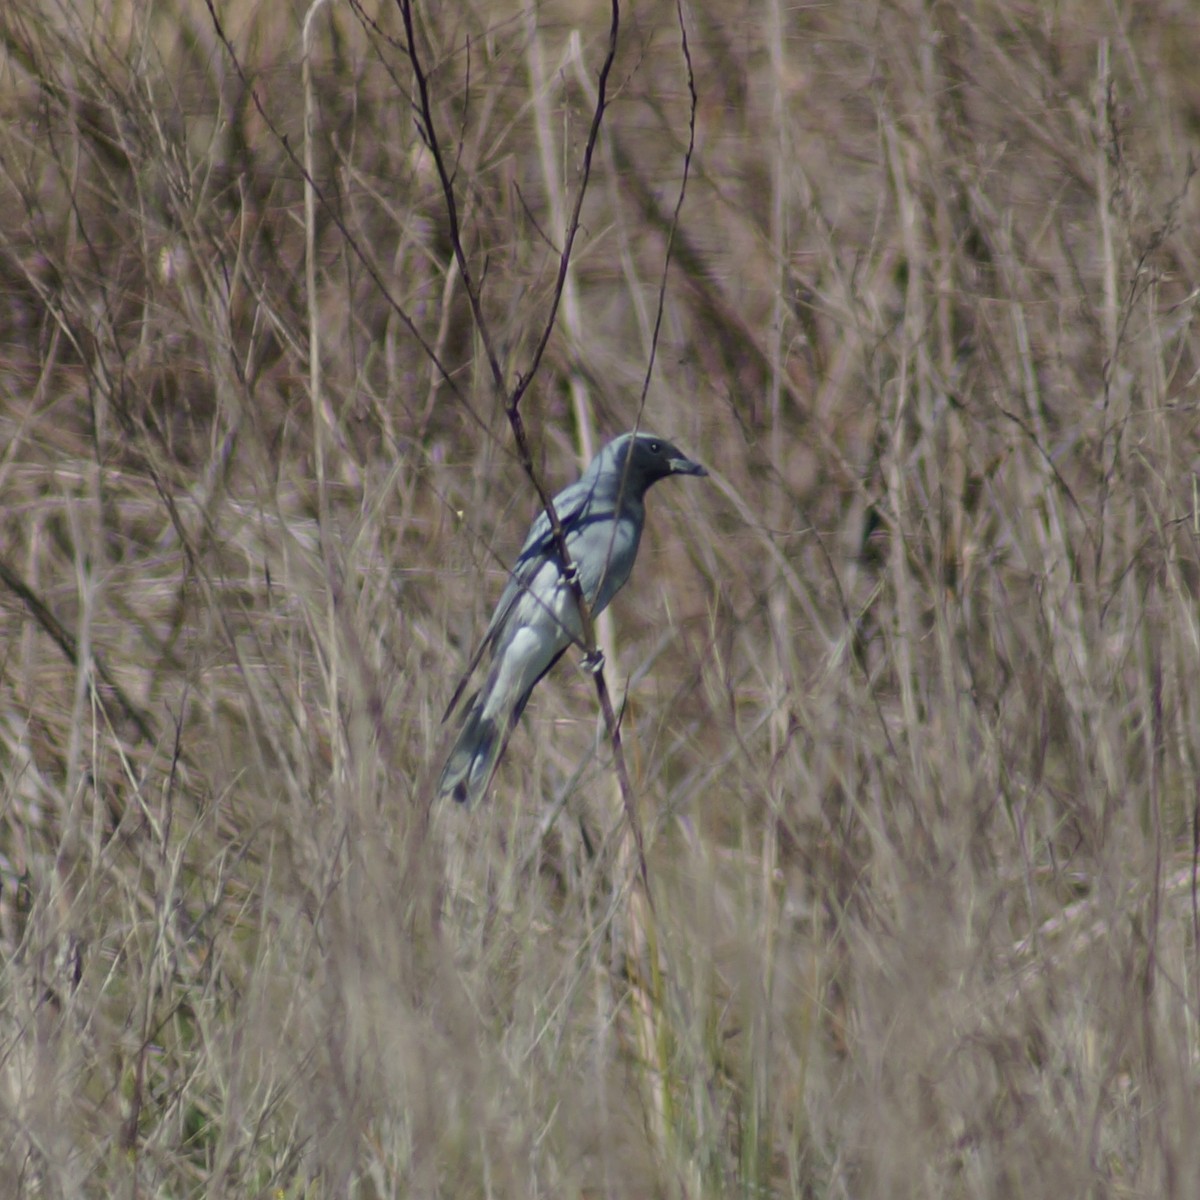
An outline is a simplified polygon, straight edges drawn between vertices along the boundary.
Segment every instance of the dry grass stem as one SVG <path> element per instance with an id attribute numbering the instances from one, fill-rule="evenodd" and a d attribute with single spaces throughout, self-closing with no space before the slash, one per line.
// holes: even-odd
<path id="1" fill-rule="evenodd" d="M 537 3 L 13 3 L 0 19 L 0 1197 L 486 1197 L 1192 1197 L 1200 1174 L 1200 375 L 1199 20 L 1187 4 L 862 1 L 833 6 Z M 637 425 L 668 435 L 713 471 L 693 487 L 655 490 L 631 585 L 537 690 L 485 804 L 470 812 L 429 802 L 449 733 L 439 721 L 531 519 L 609 436 Z M 607 665 L 598 690 L 578 665 L 599 647 Z"/>

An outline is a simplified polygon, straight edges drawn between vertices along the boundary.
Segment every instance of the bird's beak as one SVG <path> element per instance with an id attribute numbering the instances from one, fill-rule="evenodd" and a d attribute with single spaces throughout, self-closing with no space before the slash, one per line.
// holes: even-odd
<path id="1" fill-rule="evenodd" d="M 705 467 L 698 463 L 684 457 L 669 459 L 671 474 L 680 474 L 696 476 L 705 476 L 709 474 Z"/>

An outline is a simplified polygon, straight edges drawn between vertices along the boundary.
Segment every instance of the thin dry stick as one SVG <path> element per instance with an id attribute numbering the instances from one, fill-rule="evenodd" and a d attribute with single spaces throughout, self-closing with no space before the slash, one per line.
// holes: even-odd
<path id="1" fill-rule="evenodd" d="M 304 147 L 305 281 L 309 322 L 309 391 L 312 413 L 314 459 L 317 490 L 318 535 L 326 581 L 327 608 L 326 655 L 319 657 L 324 667 L 330 721 L 329 738 L 335 776 L 340 771 L 341 757 L 339 682 L 337 620 L 338 572 L 333 560 L 325 462 L 326 427 L 334 428 L 333 416 L 325 410 L 321 366 L 320 316 L 317 286 L 316 251 L 316 193 L 314 184 L 313 135 L 315 116 L 311 72 L 312 23 L 327 0 L 312 0 L 302 27 L 302 83 L 304 98 Z"/>
<path id="2" fill-rule="evenodd" d="M 424 338 L 414 320 L 394 297 L 372 260 L 349 229 L 335 205 L 331 204 L 293 148 L 289 139 L 277 126 L 267 112 L 257 91 L 251 83 L 217 14 L 213 0 L 205 0 L 214 29 L 264 124 L 312 192 L 324 212 L 366 272 L 380 295 L 400 320 L 427 358 L 437 369 L 443 383 L 481 429 L 487 427 L 434 348 Z"/>
<path id="3" fill-rule="evenodd" d="M 669 1025 L 662 1020 L 665 993 L 663 963 L 652 896 L 646 888 L 644 909 L 636 890 L 630 898 L 630 933 L 644 946 L 649 978 L 634 977 L 631 995 L 639 1050 L 643 1061 L 653 1065 L 652 1102 L 660 1144 L 667 1147 L 670 1133 L 679 1127 L 671 1090 L 667 1083 L 671 1069 L 671 1044 Z M 668 229 L 648 358 L 638 407 L 637 424 L 641 421 L 652 376 L 665 307 L 666 289 L 676 234 L 687 190 L 694 147 L 698 100 L 682 2 L 677 0 L 676 8 L 689 97 L 689 131 L 679 192 Z M 678 1166 L 689 1173 L 684 1192 L 700 1190 L 695 1162 L 684 1155 Z"/>
<path id="4" fill-rule="evenodd" d="M 0 561 L 0 581 L 25 604 L 33 618 L 52 639 L 73 667 L 80 668 L 80 657 L 77 639 L 58 619 L 48 606 L 27 582 L 1 558 Z M 157 741 L 157 735 L 153 729 L 151 718 L 134 704 L 121 687 L 98 652 L 93 648 L 90 652 L 90 658 L 100 679 L 114 698 L 123 715 L 134 727 L 142 742 L 153 746 Z M 102 693 L 93 684 L 93 694 L 96 701 L 107 713 L 107 706 Z"/>
<path id="5" fill-rule="evenodd" d="M 695 75 L 686 30 L 682 0 L 677 0 L 676 7 L 689 100 L 688 143 L 684 154 L 680 188 L 667 230 L 666 245 L 647 364 L 639 401 L 638 422 L 644 409 L 656 359 L 657 349 L 664 313 L 667 282 L 678 232 L 682 208 L 686 197 L 695 145 L 698 98 L 695 81 Z"/>
<path id="6" fill-rule="evenodd" d="M 675 1124 L 671 1106 L 671 1093 L 666 1084 L 670 1056 L 662 1052 L 669 1039 L 660 1019 L 662 974 L 650 898 L 631 870 L 637 826 L 631 821 L 619 824 L 620 807 L 624 807 L 624 794 L 617 785 L 618 833 L 615 857 L 615 878 L 634 881 L 628 896 L 623 936 L 612 946 L 620 965 L 618 969 L 629 981 L 628 997 L 637 1061 L 647 1065 L 643 1075 L 646 1091 L 645 1107 L 648 1127 L 666 1162 Z M 551 215 L 552 236 L 563 239 L 568 221 L 557 167 L 558 153 L 550 116 L 549 77 L 545 66 L 536 14 L 531 10 L 528 17 L 529 67 L 537 117 L 536 128 L 541 164 Z M 573 349 L 584 355 L 585 334 L 573 264 L 565 274 L 561 308 L 561 324 Z M 570 383 L 584 460 L 590 457 L 591 413 L 583 381 L 577 373 Z M 593 107 L 597 100 L 589 77 L 581 67 L 582 57 L 577 37 L 571 39 L 569 56 L 582 89 Z M 602 617 L 596 624 L 602 650 L 611 643 L 611 622 Z M 625 754 L 619 722 L 611 734 Z M 615 919 L 620 906 L 614 905 L 608 912 Z M 640 969 L 643 962 L 650 964 L 648 973 Z M 641 404 L 634 427 L 640 426 Z M 662 311 L 662 294 L 660 290 L 659 318 Z"/>
<path id="7" fill-rule="evenodd" d="M 443 196 L 451 244 L 471 307 L 476 328 L 479 333 L 497 393 L 503 395 L 506 390 L 504 375 L 482 307 L 481 287 L 474 279 L 463 245 L 457 204 L 451 176 L 442 151 L 434 122 L 427 75 L 418 52 L 411 0 L 397 0 L 405 33 L 405 51 L 411 64 L 416 84 L 418 131 L 431 154 Z"/>
<path id="8" fill-rule="evenodd" d="M 535 129 L 551 220 L 549 233 L 561 243 L 565 242 L 569 222 L 558 170 L 560 150 L 555 140 L 548 96 L 551 80 L 561 77 L 562 63 L 554 72 L 547 72 L 542 53 L 542 45 L 537 12 L 531 7 L 527 14 L 528 48 L 536 114 Z M 573 263 L 564 274 L 561 301 L 559 307 L 560 321 L 573 355 L 584 354 L 584 327 Z M 594 454 L 594 433 L 591 410 L 584 381 L 576 372 L 571 379 L 572 403 L 576 421 L 581 461 L 585 466 Z M 611 618 L 602 615 L 595 623 L 597 649 L 607 660 L 612 649 Z M 570 39 L 568 54 L 577 66 L 582 57 L 578 33 Z M 577 70 L 587 90 L 591 81 L 582 69 Z M 596 98 L 593 92 L 590 102 L 595 106 Z"/>

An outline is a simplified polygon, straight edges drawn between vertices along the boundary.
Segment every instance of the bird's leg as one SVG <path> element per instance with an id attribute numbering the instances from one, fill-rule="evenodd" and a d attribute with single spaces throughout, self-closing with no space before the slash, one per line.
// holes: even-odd
<path id="1" fill-rule="evenodd" d="M 576 643 L 586 651 L 586 641 L 594 637 L 586 601 L 583 594 L 581 579 L 576 562 L 571 558 L 562 571 L 562 579 L 574 594 L 578 603 L 583 636 L 575 638 Z M 604 665 L 604 656 L 598 646 L 584 655 L 583 667 L 595 677 L 602 672 Z"/>

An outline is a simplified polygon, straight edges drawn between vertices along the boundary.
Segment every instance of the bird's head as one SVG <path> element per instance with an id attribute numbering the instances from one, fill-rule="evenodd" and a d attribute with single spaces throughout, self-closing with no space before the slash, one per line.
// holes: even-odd
<path id="1" fill-rule="evenodd" d="M 674 475 L 706 476 L 708 472 L 702 465 L 688 458 L 671 442 L 656 435 L 641 432 L 623 435 L 610 444 L 617 465 L 625 476 L 625 486 L 634 490 L 634 494 L 639 495 L 658 480 Z"/>

